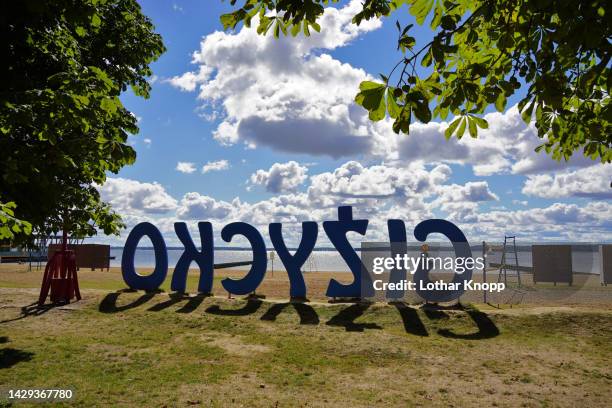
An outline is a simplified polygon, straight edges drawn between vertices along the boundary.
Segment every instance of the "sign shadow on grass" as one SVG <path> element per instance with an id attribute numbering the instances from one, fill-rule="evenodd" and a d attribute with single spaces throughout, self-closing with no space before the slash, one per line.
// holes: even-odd
<path id="1" fill-rule="evenodd" d="M 104 297 L 99 306 L 99 311 L 103 313 L 115 313 L 128 310 L 137 307 L 146 303 L 152 299 L 156 294 L 155 292 L 147 292 L 142 295 L 138 298 L 132 302 L 121 306 L 117 306 L 117 301 L 120 294 L 127 291 L 116 291 L 108 294 Z"/>
<path id="2" fill-rule="evenodd" d="M 474 310 L 467 310 L 466 312 L 474 322 L 479 330 L 475 333 L 463 334 L 457 334 L 448 329 L 439 329 L 438 334 L 444 337 L 456 339 L 471 340 L 479 340 L 492 338 L 497 336 L 501 333 L 494 322 L 488 317 L 486 313 Z"/>
<path id="3" fill-rule="evenodd" d="M 272 305 L 264 314 L 260 319 L 266 321 L 275 321 L 278 316 L 288 307 L 291 305 L 299 315 L 300 319 L 300 324 L 305 325 L 318 325 L 320 321 L 319 317 L 314 308 L 304 303 L 290 302 L 278 303 Z"/>
<path id="4" fill-rule="evenodd" d="M 464 310 L 477 326 L 478 332 L 463 334 L 458 334 L 449 329 L 438 329 L 437 333 L 442 336 L 448 338 L 468 340 L 479 340 L 492 338 L 498 336 L 500 332 L 496 325 L 485 313 L 475 310 Z M 344 327 L 346 331 L 355 331 L 362 332 L 367 329 L 383 329 L 380 325 L 372 322 L 362 323 L 354 322 L 370 308 L 371 303 L 356 303 L 341 310 L 326 323 L 326 325 Z M 316 310 L 307 304 L 295 302 L 272 304 L 260 319 L 264 321 L 276 321 L 277 317 L 291 304 L 300 317 L 300 324 L 318 325 L 320 320 Z M 406 333 L 424 337 L 429 335 L 425 326 L 419 317 L 417 310 L 411 307 L 404 302 L 390 302 L 399 312 Z M 190 313 L 196 310 L 209 295 L 202 294 L 191 296 L 176 293 L 170 295 L 170 299 L 150 307 L 149 311 L 161 311 L 171 306 L 187 300 L 186 304 L 175 312 L 180 313 Z M 105 313 L 115 313 L 131 309 L 142 305 L 154 298 L 155 292 L 146 293 L 130 303 L 117 307 L 117 300 L 122 291 L 106 294 L 99 306 L 99 311 Z M 248 316 L 258 311 L 264 303 L 258 299 L 249 299 L 240 309 L 223 309 L 218 305 L 212 305 L 206 309 L 205 313 L 222 316 Z M 430 307 L 422 307 L 423 312 L 431 320 L 437 320 L 450 318 L 448 314 L 442 310 Z M 18 318 L 9 321 L 20 319 L 27 315 L 23 315 Z M 36 313 L 44 313 L 47 309 Z"/>
<path id="5" fill-rule="evenodd" d="M 194 296 L 189 296 L 188 294 L 180 293 L 171 293 L 168 300 L 157 304 L 146 310 L 150 311 L 157 312 L 165 309 L 172 306 L 186 301 L 186 304 L 177 310 L 175 311 L 178 313 L 190 313 L 194 311 L 201 305 L 205 298 L 211 296 L 207 294 L 198 294 Z"/>
<path id="6" fill-rule="evenodd" d="M 382 327 L 375 323 L 356 323 L 355 320 L 361 316 L 370 308 L 371 304 L 369 303 L 356 303 L 343 309 L 329 320 L 325 325 L 344 327 L 346 331 L 355 331 L 362 332 L 366 329 L 382 329 Z"/>
<path id="7" fill-rule="evenodd" d="M 249 299 L 244 306 L 239 309 L 222 309 L 217 305 L 213 305 L 209 307 L 205 310 L 206 313 L 210 313 L 215 315 L 230 316 L 246 316 L 255 313 L 261 306 L 263 302 L 261 300 L 253 299 Z"/>
<path id="8" fill-rule="evenodd" d="M 401 317 L 405 332 L 411 334 L 419 336 L 425 337 L 429 335 L 427 330 L 420 318 L 416 309 L 413 308 L 404 302 L 390 302 L 397 310 Z"/>

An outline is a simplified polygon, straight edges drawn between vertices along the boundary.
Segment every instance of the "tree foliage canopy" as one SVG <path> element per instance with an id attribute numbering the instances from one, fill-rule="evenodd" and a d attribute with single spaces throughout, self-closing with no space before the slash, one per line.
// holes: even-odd
<path id="1" fill-rule="evenodd" d="M 370 120 L 379 121 L 388 115 L 394 120 L 393 127 L 394 132 L 409 133 L 410 124 L 415 120 L 426 123 L 438 118 L 445 120 L 452 114 L 454 118 L 445 132 L 446 137 L 462 137 L 467 129 L 470 136 L 477 137 L 479 128 L 487 128 L 488 124 L 481 116 L 490 105 L 502 112 L 506 107 L 508 98 L 521 89 L 526 89 L 518 105 L 525 123 L 534 120 L 539 136 L 544 141 L 536 150 L 544 150 L 556 160 L 568 160 L 573 153 L 582 152 L 591 159 L 607 163 L 612 162 L 612 109 L 610 104 L 612 19 L 608 1 L 542 0 L 362 0 L 363 8 L 353 17 L 353 23 L 358 25 L 364 20 L 387 16 L 407 10 L 421 26 L 428 21 L 432 32 L 431 41 L 420 45 L 411 34 L 413 23 L 403 27 L 398 23 L 397 49 L 402 55 L 398 63 L 379 82 L 363 81 L 355 101 L 368 110 Z M 339 0 L 229 0 L 237 8 L 220 18 L 226 29 L 235 28 L 240 22 L 248 26 L 257 15 L 259 34 L 272 32 L 274 36 L 303 33 L 308 37 L 311 29 L 320 30 L 317 20 L 323 13 L 325 4 Z"/>
<path id="2" fill-rule="evenodd" d="M 101 198 L 95 186 L 104 183 L 107 172 L 117 173 L 122 167 L 134 162 L 137 153 L 127 144 L 128 133 L 138 133 L 136 118 L 121 103 L 118 96 L 129 87 L 139 96 L 148 97 L 151 89 L 145 78 L 152 74 L 149 65 L 165 50 L 162 40 L 135 0 L 27 0 L 15 2 L 5 2 L 0 13 L 1 52 L 5 61 L 0 68 L 0 181 L 0 225 L 5 238 L 28 233 L 27 229 L 14 225 L 31 225 L 37 233 L 57 232 L 65 227 L 74 234 L 81 236 L 93 235 L 98 227 L 108 234 L 117 233 L 122 226 L 121 219 Z"/>

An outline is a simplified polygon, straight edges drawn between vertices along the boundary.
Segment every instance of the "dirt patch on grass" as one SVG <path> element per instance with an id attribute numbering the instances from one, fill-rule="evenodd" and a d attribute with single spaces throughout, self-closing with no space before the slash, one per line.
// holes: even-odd
<path id="1" fill-rule="evenodd" d="M 276 387 L 272 384 L 268 384 L 253 372 L 245 372 L 228 377 L 223 383 L 219 384 L 194 383 L 181 385 L 179 392 L 179 403 L 182 405 L 194 405 L 220 407 L 231 406 L 274 406 L 281 399 L 285 399 Z"/>
<path id="2" fill-rule="evenodd" d="M 209 331 L 203 334 L 191 333 L 185 333 L 175 337 L 174 340 L 175 343 L 188 342 L 201 342 L 209 346 L 218 347 L 228 354 L 240 357 L 253 357 L 258 354 L 270 352 L 273 348 L 266 345 L 249 343 L 241 335 L 230 335 L 223 332 Z"/>
<path id="3" fill-rule="evenodd" d="M 270 352 L 273 348 L 263 345 L 245 343 L 239 336 L 216 335 L 218 336 L 212 336 L 207 336 L 210 343 L 212 345 L 218 346 L 230 354 L 243 357 L 251 357 L 255 354 Z"/>
<path id="4" fill-rule="evenodd" d="M 87 346 L 87 352 L 99 355 L 102 360 L 106 361 L 123 362 L 127 362 L 131 361 L 130 355 L 133 351 L 124 346 L 109 344 L 95 343 Z"/>

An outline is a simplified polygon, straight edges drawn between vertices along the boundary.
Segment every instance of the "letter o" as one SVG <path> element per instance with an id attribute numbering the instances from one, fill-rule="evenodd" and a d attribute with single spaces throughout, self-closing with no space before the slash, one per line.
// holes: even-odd
<path id="1" fill-rule="evenodd" d="M 154 291 L 158 289 L 165 279 L 168 271 L 168 258 L 166 244 L 159 230 L 152 224 L 147 222 L 143 222 L 136 225 L 130 233 L 126 241 L 123 251 L 121 265 L 123 278 L 128 287 L 137 290 Z M 148 236 L 153 245 L 155 257 L 155 267 L 153 271 L 150 275 L 141 275 L 136 272 L 134 265 L 134 260 L 135 252 L 139 242 L 144 236 Z"/>

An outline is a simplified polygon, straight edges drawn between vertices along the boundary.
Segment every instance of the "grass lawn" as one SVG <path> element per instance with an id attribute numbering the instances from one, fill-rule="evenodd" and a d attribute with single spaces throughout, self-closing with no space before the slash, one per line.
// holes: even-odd
<path id="1" fill-rule="evenodd" d="M 73 388 L 75 395 L 72 406 L 294 406 L 590 406 L 608 406 L 612 398 L 612 310 L 604 308 L 537 307 L 499 310 L 488 307 L 470 307 L 465 310 L 436 310 L 384 304 L 297 304 L 196 297 L 186 299 L 160 294 L 151 294 L 85 289 L 83 301 L 41 311 L 26 306 L 37 298 L 37 291 L 32 289 L 0 288 L 0 388 Z"/>

